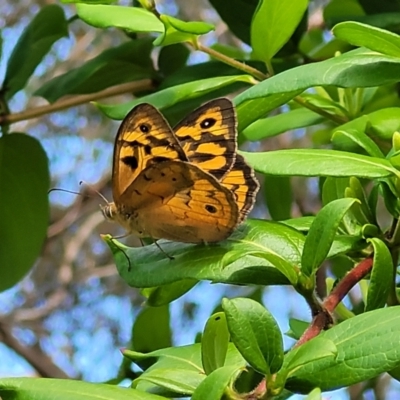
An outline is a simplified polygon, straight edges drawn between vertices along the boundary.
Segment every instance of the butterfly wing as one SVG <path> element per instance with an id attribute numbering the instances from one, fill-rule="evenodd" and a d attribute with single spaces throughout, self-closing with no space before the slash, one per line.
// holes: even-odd
<path id="1" fill-rule="evenodd" d="M 235 110 L 231 101 L 225 98 L 220 98 L 209 102 L 194 111 L 181 121 L 174 129 L 174 131 L 186 155 L 191 163 L 195 164 L 203 170 L 210 173 L 218 179 L 222 178 L 232 166 L 235 160 L 236 148 L 236 132 L 237 126 Z"/>
<path id="2" fill-rule="evenodd" d="M 153 164 L 143 171 L 129 189 L 137 200 L 135 202 L 137 217 L 132 223 L 132 230 L 142 232 L 155 239 L 161 238 L 189 243 L 218 242 L 228 237 L 237 225 L 239 218 L 239 210 L 232 192 L 221 185 L 215 177 L 190 163 L 178 160 L 172 160 Z"/>
<path id="3" fill-rule="evenodd" d="M 254 174 L 254 171 L 245 161 L 242 155 L 236 154 L 236 159 L 234 164 L 230 171 L 221 179 L 221 184 L 226 188 L 230 190 L 233 194 L 239 209 L 239 223 L 244 220 L 254 205 L 257 193 L 259 189 L 259 184 Z"/>
<path id="4" fill-rule="evenodd" d="M 158 110 L 149 104 L 140 104 L 132 109 L 127 115 L 121 124 L 116 137 L 114 149 L 112 178 L 113 182 L 113 197 L 116 204 L 123 203 L 126 198 L 124 194 L 145 168 L 151 164 L 170 159 L 188 160 L 169 124 Z"/>

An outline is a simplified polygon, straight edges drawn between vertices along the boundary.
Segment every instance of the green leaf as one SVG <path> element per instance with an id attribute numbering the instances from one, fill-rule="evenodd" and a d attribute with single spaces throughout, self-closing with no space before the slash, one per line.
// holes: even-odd
<path id="1" fill-rule="evenodd" d="M 289 275 L 295 282 L 297 276 L 296 265 L 299 265 L 304 238 L 301 233 L 285 225 L 274 222 L 257 220 L 247 220 L 230 238 L 217 244 L 204 245 L 188 244 L 165 241 L 157 241 L 163 250 L 175 259 L 169 259 L 154 245 L 136 248 L 126 248 L 107 237 L 105 239 L 113 253 L 118 270 L 123 279 L 131 286 L 140 288 L 159 286 L 184 279 L 207 280 L 215 282 L 264 285 L 289 283 L 280 271 L 285 267 L 291 268 Z M 130 259 L 130 270 L 126 257 Z"/>
<path id="2" fill-rule="evenodd" d="M 125 29 L 131 32 L 153 32 L 164 33 L 164 25 L 154 14 L 144 9 L 136 7 L 128 7 L 108 5 L 100 5 L 78 4 L 76 6 L 78 17 L 88 24 L 95 27 L 102 28 L 116 27 L 117 28 Z"/>
<path id="3" fill-rule="evenodd" d="M 203 22 L 195 21 L 186 22 L 170 16 L 166 15 L 161 15 L 160 18 L 164 25 L 165 29 L 162 35 L 161 35 L 154 41 L 154 45 L 157 46 L 161 45 L 165 46 L 178 43 L 185 42 L 193 42 L 197 36 L 202 35 L 214 30 L 214 25 Z"/>
<path id="4" fill-rule="evenodd" d="M 306 366 L 317 362 L 318 361 L 328 365 L 332 365 L 337 357 L 338 350 L 333 340 L 332 340 L 319 336 L 305 343 L 298 347 L 293 349 L 286 354 L 285 361 L 281 371 L 286 377 L 290 378 L 291 375 L 295 374 L 297 370 Z"/>
<path id="5" fill-rule="evenodd" d="M 243 129 L 270 111 L 284 104 L 308 88 L 318 86 L 335 86 L 348 88 L 369 87 L 384 85 L 400 81 L 400 58 L 380 54 L 364 49 L 358 49 L 327 60 L 304 65 L 284 71 L 244 91 L 233 99 L 237 107 L 239 123 L 239 131 Z M 377 70 L 382 72 L 377 75 Z"/>
<path id="6" fill-rule="evenodd" d="M 349 198 L 345 198 L 343 199 L 339 199 L 329 203 L 322 208 L 317 215 L 311 226 L 305 241 L 301 262 L 303 275 L 310 276 L 316 272 L 328 255 L 339 226 L 344 216 L 350 208 L 357 200 Z"/>
<path id="7" fill-rule="evenodd" d="M 290 178 L 286 177 L 281 177 L 269 175 L 264 176 L 264 193 L 269 213 L 273 219 L 278 221 L 290 218 L 293 199 L 293 197 L 291 185 Z"/>
<path id="8" fill-rule="evenodd" d="M 368 240 L 374 247 L 374 258 L 373 267 L 371 272 L 370 283 L 368 289 L 367 301 L 365 307 L 365 312 L 384 307 L 393 284 L 393 263 L 390 251 L 384 242 L 377 238 L 372 238 Z"/>
<path id="9" fill-rule="evenodd" d="M 21 280 L 28 272 L 40 254 L 47 232 L 49 213 L 48 197 L 49 179 L 48 161 L 46 154 L 37 140 L 24 134 L 14 133 L 0 137 L 0 234 L 1 238 L 0 245 L 0 292 L 11 287 Z"/>
<path id="10" fill-rule="evenodd" d="M 163 306 L 159 307 L 149 307 L 142 310 L 136 318 L 132 330 L 132 346 L 135 351 L 144 352 L 149 352 L 163 348 L 170 347 L 171 345 L 171 335 L 169 306 Z"/>
<path id="11" fill-rule="evenodd" d="M 269 61 L 282 47 L 290 38 L 293 33 L 300 22 L 308 6 L 308 0 L 298 0 L 294 2 L 290 0 L 260 0 L 252 21 L 251 28 L 251 44 L 255 58 L 265 61 Z"/>
<path id="12" fill-rule="evenodd" d="M 230 0 L 230 2 L 218 0 L 209 0 L 210 4 L 212 5 L 229 28 L 237 37 L 245 43 L 250 44 L 250 31 L 251 21 L 259 0 Z"/>
<path id="13" fill-rule="evenodd" d="M 319 387 L 324 391 L 352 385 L 376 377 L 385 371 L 389 371 L 398 366 L 400 362 L 400 345 L 399 341 L 400 313 L 400 306 L 396 306 L 367 312 L 345 321 L 327 331 L 322 332 L 318 338 L 332 341 L 337 348 L 337 355 L 334 363 L 327 363 L 322 360 L 316 360 L 298 368 L 288 380 L 286 385 L 287 389 L 305 393 L 315 387 Z"/>
<path id="14" fill-rule="evenodd" d="M 75 94 L 84 94 L 97 92 L 111 86 L 146 78 L 153 78 L 155 73 L 150 56 L 151 51 L 153 47 L 151 41 L 147 38 L 145 39 L 139 39 L 127 42 L 119 46 L 106 50 L 96 57 L 83 64 L 79 67 L 52 79 L 37 90 L 34 94 L 43 97 L 51 103 L 66 95 Z"/>
<path id="15" fill-rule="evenodd" d="M 400 51 L 400 36 L 387 30 L 382 29 L 372 26 L 352 21 L 348 21 L 337 24 L 332 30 L 333 34 L 338 38 L 356 46 L 368 48 L 377 52 L 396 57 L 399 57 Z"/>
<path id="16" fill-rule="evenodd" d="M 334 130 L 332 137 L 332 141 L 337 148 L 342 149 L 348 151 L 359 151 L 361 147 L 369 156 L 380 158 L 384 158 L 384 155 L 376 143 L 371 139 L 363 132 L 351 129 L 346 131 L 341 129 Z"/>
<path id="17" fill-rule="evenodd" d="M 154 394 L 147 393 L 132 389 L 118 387 L 113 385 L 90 383 L 76 380 L 60 379 L 36 378 L 4 378 L 0 380 L 0 397 L 4 400 L 30 400 L 34 399 L 47 400 L 72 400 L 107 400 L 111 399 L 116 400 L 165 400 L 165 398 Z"/>
<path id="18" fill-rule="evenodd" d="M 141 379 L 134 381 L 134 385 L 138 390 L 149 391 L 156 390 L 160 387 L 183 394 L 191 394 L 206 377 L 202 369 L 201 356 L 201 344 L 196 344 L 192 345 L 162 349 L 145 354 L 129 350 L 125 350 L 123 354 L 139 366 L 143 366 L 151 360 L 154 364 L 141 375 Z M 231 342 L 228 347 L 228 351 L 226 356 L 225 365 L 240 368 L 245 368 L 246 362 Z"/>
<path id="19" fill-rule="evenodd" d="M 323 400 L 322 393 L 321 395 L 321 390 L 319 388 L 315 388 L 310 392 L 304 400 Z"/>
<path id="20" fill-rule="evenodd" d="M 235 75 L 237 76 L 218 77 L 205 79 L 174 86 L 140 98 L 123 104 L 113 105 L 103 105 L 97 104 L 101 111 L 105 113 L 109 117 L 113 119 L 122 120 L 131 109 L 138 104 L 145 102 L 151 103 L 151 104 L 160 109 L 164 109 L 170 107 L 179 102 L 185 101 L 199 97 L 207 93 L 211 93 L 221 88 L 237 82 L 244 82 L 249 84 L 253 84 L 253 78 L 247 75 Z"/>
<path id="21" fill-rule="evenodd" d="M 289 324 L 290 330 L 284 334 L 296 340 L 300 339 L 300 338 L 311 323 L 294 318 L 290 318 L 289 320 Z"/>
<path id="22" fill-rule="evenodd" d="M 3 90 L 5 91 L 6 99 L 10 99 L 15 93 L 24 88 L 28 80 L 44 57 L 50 50 L 53 44 L 61 38 L 68 36 L 68 28 L 64 13 L 61 7 L 55 4 L 53 5 L 43 6 L 23 32 L 13 50 L 8 61 L 5 77 L 3 84 Z"/>
<path id="23" fill-rule="evenodd" d="M 178 281 L 166 285 L 150 288 L 143 289 L 142 293 L 147 299 L 146 303 L 150 306 L 154 307 L 158 307 L 163 305 L 168 304 L 173 301 L 180 297 L 191 289 L 197 284 L 197 280 L 189 279 L 186 279 Z"/>
<path id="24" fill-rule="evenodd" d="M 245 157 L 248 162 L 256 171 L 266 174 L 286 176 L 322 176 L 345 177 L 354 176 L 362 178 L 374 179 L 387 177 L 399 174 L 397 170 L 392 166 L 390 162 L 384 159 L 355 154 L 346 152 L 331 150 L 307 149 L 290 149 L 286 150 L 282 150 L 259 153 L 239 152 Z"/>
<path id="25" fill-rule="evenodd" d="M 252 141 L 256 141 L 275 136 L 288 131 L 318 124 L 324 121 L 324 118 L 314 112 L 310 111 L 311 110 L 300 108 L 302 109 L 297 109 L 284 113 L 270 117 L 260 119 L 254 122 L 241 132 L 241 136 L 246 140 Z"/>
<path id="26" fill-rule="evenodd" d="M 160 51 L 158 58 L 158 66 L 160 70 L 164 76 L 168 76 L 178 71 L 184 67 L 190 54 L 190 50 L 186 46 L 182 44 L 175 44 L 170 46 L 162 47 Z"/>
<path id="27" fill-rule="evenodd" d="M 226 389 L 236 378 L 242 371 L 242 368 L 238 368 L 237 366 L 227 366 L 218 369 L 214 371 L 201 382 L 194 392 L 190 400 L 220 400 L 223 396 Z"/>
<path id="28" fill-rule="evenodd" d="M 203 368 L 206 374 L 209 375 L 214 371 L 224 366 L 230 337 L 227 326 L 226 317 L 223 312 L 218 312 L 210 317 L 207 322 L 203 333 L 201 342 L 202 346 L 202 362 Z"/>
<path id="29" fill-rule="evenodd" d="M 257 371 L 266 375 L 273 374 L 280 369 L 283 362 L 283 340 L 277 323 L 268 310 L 259 303 L 253 300 L 245 298 L 238 298 L 230 300 L 225 298 L 222 302 L 222 306 L 227 318 L 228 328 L 233 342 L 239 351 L 249 364 Z"/>

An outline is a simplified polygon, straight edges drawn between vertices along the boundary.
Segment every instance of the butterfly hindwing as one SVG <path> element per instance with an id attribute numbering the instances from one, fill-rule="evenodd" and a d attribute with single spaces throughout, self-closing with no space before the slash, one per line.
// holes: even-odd
<path id="1" fill-rule="evenodd" d="M 181 121 L 174 129 L 174 131 L 188 159 L 203 170 L 210 173 L 218 179 L 222 178 L 232 166 L 235 160 L 236 150 L 236 132 L 237 126 L 235 110 L 231 101 L 225 98 L 220 98 L 209 102 L 198 108 Z"/>
<path id="2" fill-rule="evenodd" d="M 196 243 L 221 241 L 230 235 L 238 223 L 239 217 L 239 210 L 234 198 L 233 192 L 222 186 L 215 177 L 190 163 L 178 160 L 171 160 L 158 163 L 150 166 L 144 170 L 132 185 L 131 192 L 142 193 L 141 202 L 136 204 L 138 215 L 135 224 L 147 235 L 156 239 L 161 238 L 183 242 Z M 141 175 L 147 175 L 143 180 Z"/>
<path id="3" fill-rule="evenodd" d="M 140 104 L 132 109 L 124 119 L 118 131 L 115 142 L 113 161 L 113 193 L 114 201 L 118 202 L 123 194 L 135 180 L 139 175 L 149 164 L 170 159 L 188 160 L 171 128 L 161 113 L 154 107 L 149 104 Z"/>

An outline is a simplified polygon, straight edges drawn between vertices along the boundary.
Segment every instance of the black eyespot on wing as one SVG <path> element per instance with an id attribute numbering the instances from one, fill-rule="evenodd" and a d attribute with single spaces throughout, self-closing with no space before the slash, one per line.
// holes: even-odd
<path id="1" fill-rule="evenodd" d="M 139 126 L 141 132 L 143 133 L 147 133 L 150 132 L 151 126 L 149 124 L 143 123 Z"/>
<path id="2" fill-rule="evenodd" d="M 134 156 L 127 156 L 122 158 L 122 162 L 133 170 L 135 170 L 138 166 L 138 161 L 136 157 Z"/>
<path id="3" fill-rule="evenodd" d="M 216 121 L 214 118 L 207 118 L 202 121 L 201 120 L 200 127 L 203 129 L 207 129 L 215 125 Z"/>
<path id="4" fill-rule="evenodd" d="M 150 145 L 146 145 L 145 144 L 144 149 L 146 155 L 150 155 L 151 153 L 151 147 Z"/>
<path id="5" fill-rule="evenodd" d="M 205 207 L 206 211 L 207 211 L 212 214 L 216 213 L 217 211 L 216 207 L 212 205 L 206 204 Z"/>

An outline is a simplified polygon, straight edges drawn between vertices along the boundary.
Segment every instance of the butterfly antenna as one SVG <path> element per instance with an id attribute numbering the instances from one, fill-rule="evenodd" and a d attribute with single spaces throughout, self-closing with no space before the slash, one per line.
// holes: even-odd
<path id="1" fill-rule="evenodd" d="M 49 194 L 54 191 L 60 191 L 69 193 L 79 195 L 83 195 L 82 193 L 78 192 L 65 189 L 59 188 L 53 188 L 49 190 L 48 193 Z"/>
<path id="2" fill-rule="evenodd" d="M 90 184 L 83 180 L 79 182 L 79 185 L 84 185 L 91 189 L 94 192 L 102 198 L 106 204 L 109 204 L 109 202 L 102 193 L 101 193 L 97 190 Z"/>

